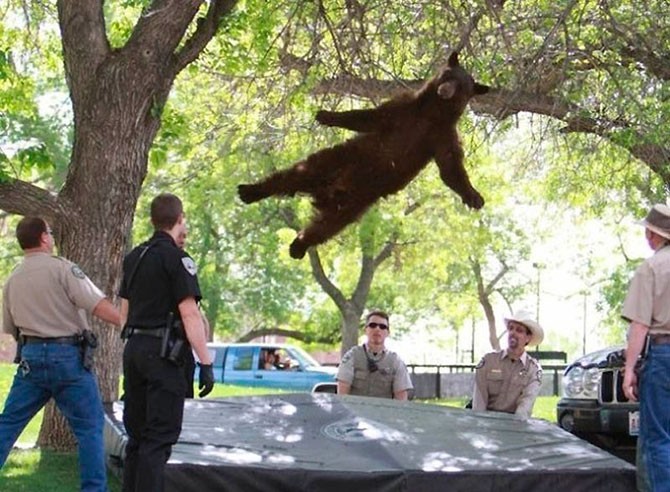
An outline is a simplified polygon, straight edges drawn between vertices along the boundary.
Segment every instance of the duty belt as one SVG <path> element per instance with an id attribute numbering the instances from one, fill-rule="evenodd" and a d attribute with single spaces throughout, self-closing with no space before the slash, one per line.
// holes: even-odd
<path id="1" fill-rule="evenodd" d="M 649 337 L 651 338 L 651 343 L 652 345 L 661 344 L 670 344 L 670 334 L 653 334 Z"/>
<path id="2" fill-rule="evenodd" d="M 24 336 L 24 344 L 36 344 L 40 343 L 51 344 L 77 345 L 81 342 L 81 337 L 77 335 L 74 336 L 45 338 L 32 336 Z"/>
<path id="3" fill-rule="evenodd" d="M 167 328 L 140 328 L 130 327 L 130 332 L 129 337 L 136 335 L 140 335 L 149 336 L 157 338 L 162 338 L 164 335 Z"/>

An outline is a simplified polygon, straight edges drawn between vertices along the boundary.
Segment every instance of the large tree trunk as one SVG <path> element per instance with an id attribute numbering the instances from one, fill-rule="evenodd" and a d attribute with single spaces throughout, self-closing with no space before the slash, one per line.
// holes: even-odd
<path id="1" fill-rule="evenodd" d="M 151 108 L 137 93 L 155 94 L 155 98 L 164 100 L 167 94 L 165 87 L 152 87 L 145 74 L 139 68 L 123 74 L 114 69 L 101 70 L 96 90 L 79 102 L 89 121 L 76 132 L 69 177 L 59 196 L 65 212 L 55 223 L 60 254 L 81 266 L 89 277 L 101 288 L 110 299 L 115 299 L 120 279 L 121 265 L 141 186 L 145 176 L 149 149 L 159 127 L 159 120 L 151 114 Z M 96 358 L 96 369 L 103 401 L 114 401 L 117 397 L 122 345 L 119 336 L 119 330 L 97 321 L 90 323 L 100 340 Z M 62 449 L 64 443 L 72 443 L 68 427 L 64 425 L 61 417 L 49 410 L 45 415 L 38 442 L 40 446 Z M 119 93 L 108 89 L 112 84 L 116 85 Z"/>
<path id="2" fill-rule="evenodd" d="M 229 13 L 236 0 L 213 0 L 207 4 L 207 11 L 185 40 L 185 33 L 204 2 L 183 0 L 175 1 L 155 0 L 145 8 L 125 46 L 119 49 L 112 49 L 107 41 L 102 1 L 79 2 L 74 0 L 59 0 L 57 5 L 63 45 L 64 66 L 74 112 L 74 139 L 71 160 L 65 185 L 57 197 L 41 189 L 19 181 L 0 183 L 0 208 L 12 213 L 40 215 L 52 222 L 60 254 L 80 265 L 87 274 L 111 299 L 115 299 L 120 279 L 121 265 L 141 188 L 147 171 L 149 150 L 159 128 L 162 110 L 176 75 L 196 58 L 217 31 L 221 18 Z M 100 339 L 95 368 L 104 402 L 117 399 L 122 345 L 117 331 L 99 321 L 90 324 Z M 38 440 L 38 445 L 62 450 L 71 449 L 74 441 L 68 427 L 51 403 L 47 408 Z"/>
<path id="3" fill-rule="evenodd" d="M 342 334 L 341 355 L 343 355 L 352 347 L 358 344 L 358 340 L 360 336 L 360 322 L 362 314 L 362 309 L 358 309 L 350 305 L 342 315 L 342 319 L 341 330 Z"/>

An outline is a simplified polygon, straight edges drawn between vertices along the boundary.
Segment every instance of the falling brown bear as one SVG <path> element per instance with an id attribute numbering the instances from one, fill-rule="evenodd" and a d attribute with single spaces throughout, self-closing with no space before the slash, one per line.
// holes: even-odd
<path id="1" fill-rule="evenodd" d="M 378 199 L 397 192 L 406 186 L 433 157 L 438 166 L 442 181 L 460 196 L 465 204 L 476 209 L 483 207 L 484 199 L 471 184 L 463 163 L 463 153 L 456 127 L 458 121 L 471 97 L 488 92 L 489 87 L 475 82 L 470 74 L 460 67 L 457 52 L 453 52 L 449 57 L 447 66 L 417 91 L 406 91 L 375 108 L 340 112 L 318 111 L 315 119 L 323 125 L 340 127 L 359 132 L 356 136 L 340 144 L 316 152 L 289 168 L 277 172 L 254 184 L 242 184 L 237 187 L 242 202 L 252 203 L 274 195 L 292 195 L 302 193 L 311 195 L 317 212 L 309 225 L 300 232 L 290 246 L 290 256 L 297 259 L 304 257 L 308 248 L 325 242 L 357 219 Z"/>

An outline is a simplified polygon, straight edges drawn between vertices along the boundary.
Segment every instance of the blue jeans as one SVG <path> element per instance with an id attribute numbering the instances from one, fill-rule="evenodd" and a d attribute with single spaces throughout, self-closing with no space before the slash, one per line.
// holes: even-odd
<path id="1" fill-rule="evenodd" d="M 670 491 L 670 343 L 660 345 L 651 345 L 642 373 L 642 378 L 640 386 L 640 430 L 642 457 L 643 463 L 647 473 L 648 484 L 652 492 Z"/>
<path id="2" fill-rule="evenodd" d="M 22 431 L 35 414 L 53 397 L 58 408 L 68 421 L 78 442 L 81 490 L 87 492 L 107 492 L 107 485 L 103 438 L 104 413 L 98 388 L 94 375 L 83 367 L 78 346 L 70 345 L 37 343 L 25 345 L 22 350 L 22 361 L 18 368 L 3 411 L 0 415 L 0 467 L 4 464 L 13 445 Z"/>

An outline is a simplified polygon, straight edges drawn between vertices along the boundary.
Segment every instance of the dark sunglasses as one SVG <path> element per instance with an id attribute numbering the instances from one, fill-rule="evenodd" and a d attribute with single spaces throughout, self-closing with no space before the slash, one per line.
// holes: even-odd
<path id="1" fill-rule="evenodd" d="M 378 328 L 382 330 L 388 330 L 388 325 L 381 323 L 371 322 L 367 324 L 367 327 L 372 328 Z"/>

